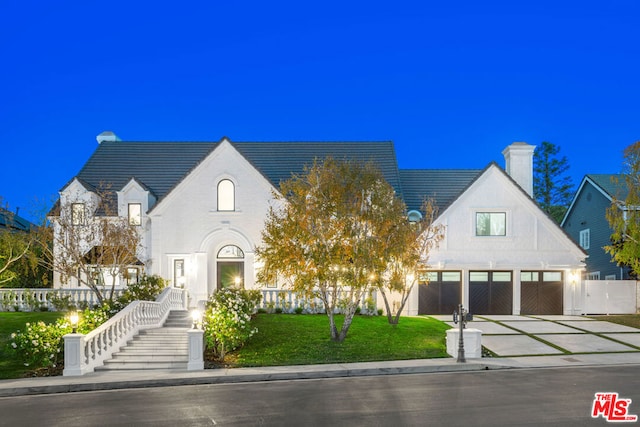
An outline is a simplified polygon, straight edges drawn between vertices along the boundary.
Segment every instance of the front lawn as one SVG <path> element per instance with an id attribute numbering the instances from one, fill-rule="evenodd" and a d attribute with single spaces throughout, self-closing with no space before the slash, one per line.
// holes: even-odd
<path id="1" fill-rule="evenodd" d="M 0 312 L 0 379 L 19 378 L 28 374 L 32 369 L 24 366 L 23 362 L 15 357 L 15 354 L 8 347 L 11 341 L 10 335 L 18 330 L 24 330 L 26 323 L 34 323 L 41 321 L 48 323 L 53 323 L 60 317 L 64 316 L 65 312 Z"/>
<path id="2" fill-rule="evenodd" d="M 291 365 L 353 362 L 447 357 L 445 339 L 447 325 L 434 319 L 421 317 L 403 317 L 398 325 L 394 326 L 388 324 L 386 316 L 356 316 L 343 343 L 331 342 L 327 315 L 258 314 L 251 323 L 260 330 L 243 348 L 228 355 L 225 359 L 225 365 L 237 367 Z M 342 316 L 336 316 L 337 322 L 342 323 Z"/>

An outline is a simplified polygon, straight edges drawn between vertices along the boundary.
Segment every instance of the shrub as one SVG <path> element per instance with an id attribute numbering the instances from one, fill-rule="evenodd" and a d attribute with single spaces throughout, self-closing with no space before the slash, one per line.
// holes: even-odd
<path id="1" fill-rule="evenodd" d="M 52 292 L 48 297 L 48 299 L 55 311 L 68 311 L 76 307 L 71 300 L 71 295 L 67 294 L 62 294 L 59 292 Z"/>
<path id="2" fill-rule="evenodd" d="M 125 291 L 117 300 L 126 305 L 136 300 L 145 301 L 155 301 L 156 299 L 165 288 L 167 285 L 166 281 L 161 277 L 157 275 L 143 275 L 141 279 L 136 283 L 129 284 Z"/>
<path id="3" fill-rule="evenodd" d="M 63 357 L 64 343 L 63 336 L 72 332 L 72 326 L 67 318 L 60 318 L 54 323 L 48 324 L 41 321 L 34 323 L 26 323 L 24 331 L 19 330 L 11 334 L 11 339 L 9 347 L 26 366 L 34 368 L 54 368 L 63 363 Z M 85 334 L 96 328 L 110 318 L 105 309 L 97 309 L 93 310 L 85 309 L 79 316 L 78 332 Z"/>
<path id="4" fill-rule="evenodd" d="M 252 328 L 250 323 L 251 317 L 261 299 L 260 291 L 228 288 L 216 292 L 208 300 L 203 318 L 205 340 L 207 348 L 211 351 L 215 359 L 222 361 L 227 353 L 242 346 L 252 336 L 257 332 L 257 328 Z"/>

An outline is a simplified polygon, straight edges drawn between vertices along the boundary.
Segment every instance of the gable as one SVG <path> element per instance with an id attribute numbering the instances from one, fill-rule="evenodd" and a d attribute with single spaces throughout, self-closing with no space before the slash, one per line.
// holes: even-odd
<path id="1" fill-rule="evenodd" d="M 434 260 L 449 259 L 453 253 L 471 263 L 478 263 L 496 268 L 526 264 L 530 268 L 556 265 L 579 265 L 586 255 L 578 245 L 550 218 L 538 206 L 497 164 L 490 164 L 447 209 L 442 212 L 436 221 L 446 227 L 445 240 Z M 504 236 L 476 236 L 476 217 L 477 213 L 504 213 L 506 220 L 506 232 Z"/>

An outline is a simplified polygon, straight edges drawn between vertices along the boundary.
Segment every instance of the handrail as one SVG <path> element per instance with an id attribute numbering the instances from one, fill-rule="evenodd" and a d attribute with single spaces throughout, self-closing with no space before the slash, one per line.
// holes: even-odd
<path id="1" fill-rule="evenodd" d="M 83 375 L 94 371 L 95 367 L 103 365 L 107 359 L 130 339 L 142 330 L 162 326 L 171 310 L 181 310 L 186 308 L 186 290 L 168 286 L 158 297 L 155 302 L 149 301 L 134 301 L 106 322 L 86 335 L 80 334 L 71 334 L 65 335 L 65 366 L 63 376 Z"/>

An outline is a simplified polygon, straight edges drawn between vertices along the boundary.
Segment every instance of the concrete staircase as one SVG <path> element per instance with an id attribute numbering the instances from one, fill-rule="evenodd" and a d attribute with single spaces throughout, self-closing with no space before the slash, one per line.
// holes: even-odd
<path id="1" fill-rule="evenodd" d="M 192 325 L 192 321 L 188 311 L 171 311 L 163 326 L 158 328 L 143 330 L 118 351 L 114 353 L 112 358 L 105 361 L 103 366 L 96 367 L 95 371 L 126 370 L 142 370 L 167 369 L 186 370 L 188 361 L 188 338 L 187 331 Z"/>

